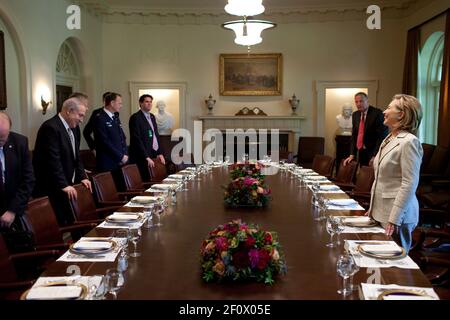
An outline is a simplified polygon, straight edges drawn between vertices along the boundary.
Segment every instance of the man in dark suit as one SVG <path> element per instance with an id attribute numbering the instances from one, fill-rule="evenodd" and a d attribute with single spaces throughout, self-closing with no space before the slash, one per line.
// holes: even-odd
<path id="1" fill-rule="evenodd" d="M 0 111 L 0 228 L 8 229 L 14 224 L 15 227 L 21 229 L 21 224 L 17 218 L 23 215 L 33 189 L 35 181 L 28 144 L 28 140 L 25 136 L 10 131 L 11 127 L 11 118 L 5 113 Z"/>
<path id="2" fill-rule="evenodd" d="M 367 166 L 377 153 L 381 143 L 388 133 L 388 128 L 383 123 L 385 119 L 381 110 L 369 105 L 368 100 L 368 96 L 363 92 L 358 92 L 355 96 L 355 103 L 358 110 L 352 114 L 352 139 L 350 156 L 344 160 L 344 166 L 355 159 L 360 163 L 358 164 Z"/>
<path id="3" fill-rule="evenodd" d="M 83 135 L 87 143 L 89 148 L 91 151 L 95 151 L 95 144 L 93 136 L 94 132 L 94 120 L 96 116 L 105 106 L 105 100 L 107 95 L 111 94 L 111 92 L 105 92 L 102 97 L 103 106 L 99 108 L 93 110 L 90 117 L 83 130 Z"/>
<path id="4" fill-rule="evenodd" d="M 131 116 L 129 121 L 130 137 L 130 146 L 129 150 L 130 154 L 130 162 L 135 163 L 138 165 L 143 181 L 150 181 L 149 167 L 154 167 L 154 160 L 152 159 L 158 158 L 161 163 L 165 164 L 165 160 L 162 154 L 159 141 L 159 135 L 155 116 L 151 112 L 153 97 L 150 95 L 146 94 L 141 96 L 139 100 L 140 110 L 135 113 Z"/>
<path id="5" fill-rule="evenodd" d="M 123 191 L 123 184 L 120 171 L 121 166 L 128 162 L 128 153 L 126 139 L 119 117 L 117 115 L 122 107 L 122 99 L 120 94 L 112 93 L 105 97 L 105 108 L 98 112 L 94 120 L 94 135 L 96 154 L 96 162 L 98 172 L 102 172 L 111 171 L 118 189 Z"/>
<path id="6" fill-rule="evenodd" d="M 62 225 L 72 222 L 73 218 L 70 212 L 69 199 L 76 199 L 78 193 L 71 185 L 81 183 L 92 192 L 91 184 L 85 173 L 82 163 L 79 156 L 80 138 L 80 133 L 79 124 L 83 121 L 87 108 L 80 99 L 74 98 L 70 98 L 64 102 L 60 113 L 43 123 L 39 129 L 37 135 L 33 157 L 33 163 L 36 179 L 36 184 L 34 192 L 35 198 L 48 195 L 57 216 L 58 222 Z"/>

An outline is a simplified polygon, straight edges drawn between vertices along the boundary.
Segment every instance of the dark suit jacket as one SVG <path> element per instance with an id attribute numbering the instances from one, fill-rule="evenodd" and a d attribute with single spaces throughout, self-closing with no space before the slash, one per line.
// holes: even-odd
<path id="1" fill-rule="evenodd" d="M 33 156 L 33 164 L 36 178 L 35 197 L 53 194 L 68 186 L 72 186 L 72 178 L 74 170 L 75 172 L 75 180 L 74 184 L 80 183 L 82 180 L 87 178 L 81 161 L 79 156 L 80 138 L 81 135 L 79 127 L 72 129 L 75 137 L 75 145 L 76 153 L 74 157 L 69 136 L 60 118 L 56 115 L 42 124 L 38 131 Z"/>
<path id="2" fill-rule="evenodd" d="M 96 116 L 103 108 L 104 107 L 101 107 L 93 110 L 91 115 L 83 130 L 83 135 L 87 143 L 90 150 L 94 150 L 95 148 L 95 144 L 94 140 L 92 136 L 94 132 L 94 120 Z"/>
<path id="3" fill-rule="evenodd" d="M 119 118 L 115 121 L 102 109 L 96 116 L 94 120 L 94 135 L 96 154 L 97 168 L 99 172 L 110 171 L 118 169 L 123 156 L 128 154 L 127 149 L 126 138 L 121 125 Z"/>
<path id="4" fill-rule="evenodd" d="M 1 194 L 0 200 L 1 206 L 0 211 L 0 215 L 7 211 L 13 212 L 18 216 L 23 215 L 24 211 L 31 196 L 35 181 L 30 153 L 28 147 L 28 140 L 25 136 L 12 132 L 10 132 L 8 139 L 3 148 L 5 159 L 5 178 L 4 193 Z"/>
<path id="5" fill-rule="evenodd" d="M 384 118 L 382 111 L 380 109 L 370 106 L 369 107 L 366 116 L 364 131 L 364 137 L 363 141 L 367 155 L 370 158 L 376 155 L 377 152 L 381 143 L 388 133 L 388 128 L 383 124 Z M 355 111 L 352 115 L 352 133 L 351 154 L 356 157 L 357 151 L 358 151 L 356 146 L 359 127 L 361 115 L 361 111 Z"/>
<path id="6" fill-rule="evenodd" d="M 151 119 L 155 132 L 153 132 L 149 123 L 144 113 L 140 110 L 131 116 L 129 121 L 130 139 L 130 146 L 129 150 L 130 154 L 130 163 L 137 163 L 143 181 L 150 181 L 150 175 L 146 158 L 149 157 L 153 159 L 162 154 L 161 149 L 161 145 L 155 116 L 151 113 Z M 153 150 L 153 138 L 149 137 L 155 135 L 158 142 L 158 150 Z"/>
<path id="7" fill-rule="evenodd" d="M 155 116 L 151 113 L 151 119 L 155 132 L 153 132 L 149 123 L 143 112 L 140 110 L 131 116 L 129 121 L 130 139 L 130 146 L 129 150 L 131 159 L 134 162 L 144 162 L 147 157 L 154 158 L 161 154 L 160 140 Z M 158 149 L 156 150 L 153 149 L 153 138 L 149 137 L 155 135 L 158 142 Z"/>

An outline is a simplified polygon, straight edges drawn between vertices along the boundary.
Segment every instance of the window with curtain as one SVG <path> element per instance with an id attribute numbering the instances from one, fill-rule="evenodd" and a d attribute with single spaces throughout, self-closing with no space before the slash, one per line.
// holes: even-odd
<path id="1" fill-rule="evenodd" d="M 432 144 L 437 144 L 437 138 L 439 111 L 439 100 L 443 58 L 444 40 L 444 32 L 435 32 L 428 38 L 420 52 L 419 57 L 418 97 L 423 107 L 423 117 L 419 132 L 419 137 L 422 142 Z"/>

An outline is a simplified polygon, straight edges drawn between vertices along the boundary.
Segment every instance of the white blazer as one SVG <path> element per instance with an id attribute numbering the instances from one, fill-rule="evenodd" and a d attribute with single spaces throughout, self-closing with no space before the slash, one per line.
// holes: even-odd
<path id="1" fill-rule="evenodd" d="M 384 224 L 389 222 L 398 226 L 403 224 L 418 223 L 419 208 L 416 193 L 419 180 L 420 167 L 422 159 L 423 153 L 422 145 L 416 136 L 405 131 L 401 131 L 396 137 L 386 144 L 387 139 L 382 143 L 378 152 L 374 159 L 374 167 L 375 179 L 371 191 L 371 203 L 368 214 L 378 221 Z"/>

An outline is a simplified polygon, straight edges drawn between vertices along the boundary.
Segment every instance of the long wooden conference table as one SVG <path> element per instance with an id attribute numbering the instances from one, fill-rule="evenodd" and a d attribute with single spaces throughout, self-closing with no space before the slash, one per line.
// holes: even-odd
<path id="1" fill-rule="evenodd" d="M 342 285 L 342 279 L 336 273 L 336 262 L 340 254 L 344 253 L 343 242 L 338 248 L 329 248 L 325 246 L 330 237 L 325 228 L 325 223 L 313 221 L 314 211 L 311 204 L 311 192 L 306 188 L 299 188 L 299 182 L 286 173 L 279 173 L 273 176 L 267 176 L 266 182 L 272 190 L 272 200 L 267 208 L 259 209 L 229 209 L 224 206 L 222 185 L 229 183 L 228 168 L 213 168 L 212 173 L 200 176 L 200 180 L 190 180 L 187 185 L 188 191 L 178 192 L 176 205 L 169 207 L 162 217 L 162 226 L 158 228 L 142 229 L 142 236 L 138 246 L 141 256 L 136 258 L 130 257 L 128 269 L 124 274 L 125 283 L 118 293 L 118 299 L 231 299 L 235 300 L 248 299 L 262 300 L 273 299 L 315 299 L 319 300 L 344 299 L 359 299 L 358 291 L 344 298 L 336 292 Z M 211 230 L 222 224 L 240 218 L 245 222 L 258 224 L 264 230 L 277 232 L 288 268 L 287 274 L 276 279 L 274 286 L 257 283 L 205 283 L 201 278 L 200 255 L 201 244 Z M 431 287 L 430 283 L 419 269 L 380 268 L 381 283 L 427 287 Z M 65 276 L 68 266 L 75 264 L 79 266 L 82 275 L 104 275 L 108 268 L 115 267 L 118 263 L 100 262 L 85 262 L 79 263 L 55 262 L 42 276 Z M 390 239 L 383 234 L 340 234 L 341 240 L 346 239 Z M 363 268 L 354 276 L 354 284 L 365 283 L 374 271 Z M 86 236 L 111 236 L 114 230 L 95 228 Z M 333 211 L 335 215 L 355 215 L 355 211 Z M 124 211 L 136 210 L 136 208 L 124 208 Z"/>

